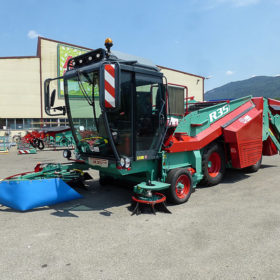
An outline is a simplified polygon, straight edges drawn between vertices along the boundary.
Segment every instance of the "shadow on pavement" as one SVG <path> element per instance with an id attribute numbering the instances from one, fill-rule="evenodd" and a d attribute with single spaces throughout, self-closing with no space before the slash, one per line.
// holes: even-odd
<path id="1" fill-rule="evenodd" d="M 132 194 L 132 189 L 126 186 L 112 185 L 100 186 L 98 181 L 92 181 L 88 184 L 87 189 L 75 188 L 84 198 L 67 202 L 51 206 L 49 207 L 55 210 L 51 215 L 62 217 L 79 217 L 72 212 L 86 211 L 100 211 L 99 214 L 108 217 L 115 213 L 113 211 L 111 208 L 125 205 L 130 203 Z"/>
<path id="2" fill-rule="evenodd" d="M 261 169 L 269 168 L 274 167 L 279 167 L 276 165 L 262 164 L 261 167 Z"/>
<path id="3" fill-rule="evenodd" d="M 221 183 L 228 184 L 230 184 L 238 182 L 246 179 L 250 177 L 249 173 L 247 173 L 243 170 L 231 169 L 227 169 L 223 179 Z M 203 185 L 202 183 L 200 184 L 198 184 L 197 188 L 204 188 L 213 187 L 211 186 Z"/>
<path id="4" fill-rule="evenodd" d="M 246 172 L 246 170 L 238 169 L 227 169 L 224 177 L 221 183 L 228 184 L 230 184 L 238 182 L 246 179 L 253 175 L 255 173 Z M 277 167 L 277 165 L 274 165 L 262 164 L 260 168 L 260 169 L 264 169 L 273 167 Z M 200 184 L 196 187 L 199 188 L 205 188 L 210 187 L 208 186 L 202 184 Z"/>
<path id="5" fill-rule="evenodd" d="M 250 177 L 250 175 L 246 175 L 248 174 L 243 170 L 231 169 L 227 169 L 226 173 L 222 181 L 222 183 L 229 184 L 238 182 L 246 179 Z"/>

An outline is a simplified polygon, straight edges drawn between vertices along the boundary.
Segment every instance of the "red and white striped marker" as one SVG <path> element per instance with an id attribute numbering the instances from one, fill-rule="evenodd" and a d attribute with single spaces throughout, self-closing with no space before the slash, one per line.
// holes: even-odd
<path id="1" fill-rule="evenodd" d="M 114 108 L 116 107 L 115 92 L 115 65 L 113 64 L 106 64 L 104 69 L 105 69 L 104 73 L 105 83 L 105 108 Z"/>
<path id="2" fill-rule="evenodd" d="M 18 150 L 18 154 L 29 154 L 34 153 L 34 151 L 28 150 Z"/>

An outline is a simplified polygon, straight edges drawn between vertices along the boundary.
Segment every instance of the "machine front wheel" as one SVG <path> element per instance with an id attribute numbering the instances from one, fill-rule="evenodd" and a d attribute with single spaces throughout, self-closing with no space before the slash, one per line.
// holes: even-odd
<path id="1" fill-rule="evenodd" d="M 170 171 L 169 171 L 166 182 L 171 184 L 170 185 L 170 186 L 167 193 L 167 199 L 172 202 L 176 204 L 181 204 L 187 202 L 193 190 L 193 186 L 192 177 L 190 173 L 184 168 L 177 168 L 179 169 L 174 169 Z"/>
<path id="2" fill-rule="evenodd" d="M 104 175 L 100 176 L 99 181 L 100 186 L 104 186 L 112 184 L 114 184 L 114 180 L 113 178 L 108 176 L 102 176 Z"/>
<path id="3" fill-rule="evenodd" d="M 217 143 L 213 143 L 207 147 L 203 153 L 202 158 L 202 171 L 204 176 L 202 180 L 202 184 L 206 184 L 208 186 L 212 186 L 217 184 L 220 183 L 224 175 L 225 171 L 225 159 L 224 152 L 221 146 Z"/>

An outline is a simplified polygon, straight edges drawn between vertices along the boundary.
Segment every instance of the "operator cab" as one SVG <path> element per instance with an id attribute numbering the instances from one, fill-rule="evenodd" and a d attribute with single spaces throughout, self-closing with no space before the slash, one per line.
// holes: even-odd
<path id="1" fill-rule="evenodd" d="M 131 161 L 157 158 L 166 130 L 167 117 L 166 100 L 166 89 L 163 83 L 163 75 L 157 67 L 142 64 L 135 60 L 123 60 L 112 54 L 109 49 L 113 46 L 111 39 L 106 39 L 105 45 L 108 50 L 98 49 L 73 58 L 68 61 L 67 71 L 64 76 L 51 80 L 45 80 L 45 108 L 48 115 L 58 115 L 56 111 L 66 111 L 78 151 L 82 158 L 95 158 L 117 160 L 117 165 L 123 168 L 130 168 Z M 63 77 L 65 102 L 66 106 L 54 107 L 54 96 L 49 97 L 50 82 Z"/>

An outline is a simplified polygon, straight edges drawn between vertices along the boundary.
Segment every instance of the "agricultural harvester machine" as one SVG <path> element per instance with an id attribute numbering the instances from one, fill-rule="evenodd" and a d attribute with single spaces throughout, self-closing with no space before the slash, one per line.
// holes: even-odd
<path id="1" fill-rule="evenodd" d="M 117 181 L 134 183 L 134 194 L 132 198 L 134 204 L 133 213 L 139 213 L 143 204 L 150 205 L 152 210 L 157 206 L 168 212 L 164 203 L 166 198 L 177 205 L 187 201 L 198 184 L 211 186 L 220 183 L 227 168 L 245 169 L 249 172 L 256 172 L 261 166 L 262 156 L 276 155 L 280 149 L 280 101 L 259 97 L 253 98 L 249 96 L 230 101 L 200 102 L 191 99 L 177 100 L 175 96 L 168 95 L 168 84 L 166 79 L 156 66 L 144 64 L 139 60 L 126 60 L 115 56 L 110 50 L 112 43 L 108 38 L 105 43 L 106 49 L 98 49 L 70 59 L 64 77 L 45 80 L 45 110 L 48 115 L 67 114 L 79 159 L 73 160 L 66 164 L 48 164 L 44 166 L 37 165 L 34 172 L 19 174 L 8 178 L 1 183 L 7 185 L 16 182 L 20 184 L 26 180 L 40 183 L 46 179 L 51 181 L 58 178 L 66 183 L 81 182 L 91 177 L 83 171 L 91 168 L 99 170 L 101 185 Z M 55 107 L 55 82 L 63 78 L 65 106 Z M 170 113 L 170 106 L 176 102 L 184 102 L 184 113 L 180 115 L 175 112 Z M 71 160 L 71 152 L 66 150 L 64 155 Z M 32 208 L 43 204 L 33 203 Z"/>

